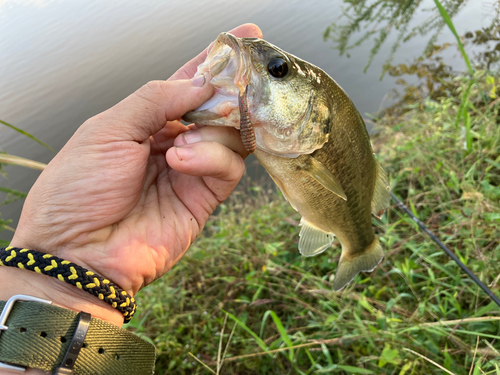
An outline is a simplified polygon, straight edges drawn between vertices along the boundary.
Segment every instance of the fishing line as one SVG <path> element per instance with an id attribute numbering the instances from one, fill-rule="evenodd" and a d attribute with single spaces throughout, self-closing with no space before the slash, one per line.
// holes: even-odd
<path id="1" fill-rule="evenodd" d="M 391 197 L 397 204 L 400 210 L 408 215 L 416 222 L 420 229 L 426 233 L 441 249 L 459 265 L 462 269 L 500 308 L 500 301 L 493 292 L 476 277 L 468 267 L 461 262 L 459 258 L 440 241 L 418 218 L 416 218 L 410 210 L 391 192 L 390 193 Z"/>

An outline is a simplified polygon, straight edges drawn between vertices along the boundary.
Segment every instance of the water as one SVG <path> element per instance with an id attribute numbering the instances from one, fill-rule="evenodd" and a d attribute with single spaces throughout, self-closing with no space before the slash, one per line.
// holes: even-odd
<path id="1" fill-rule="evenodd" d="M 168 1 L 68 0 L 53 1 L 31 0 L 0 0 L 0 118 L 31 133 L 57 150 L 61 148 L 79 126 L 88 118 L 110 107 L 150 80 L 167 78 L 186 62 L 213 41 L 221 31 L 227 31 L 242 23 L 253 22 L 260 26 L 266 39 L 287 51 L 307 60 L 328 72 L 349 94 L 361 113 L 374 112 L 389 102 L 388 95 L 395 86 L 395 78 L 387 77 L 379 81 L 381 67 L 389 53 L 396 36 L 389 37 L 367 73 L 363 75 L 363 68 L 368 59 L 370 46 L 365 46 L 352 50 L 349 57 L 340 57 L 329 42 L 323 42 L 322 35 L 327 26 L 338 18 L 341 0 L 322 0 L 273 2 L 260 0 L 232 2 L 228 1 L 202 1 L 172 0 Z M 12 154 L 48 163 L 54 154 L 41 146 L 0 125 L 0 148 Z M 488 23 L 492 0 L 484 1 L 472 0 L 454 19 L 459 35 Z M 27 191 L 38 176 L 38 172 L 16 167 L 7 167 L 8 181 L 0 176 L 0 186 Z M 427 37 L 402 46 L 395 56 L 395 62 L 409 62 L 421 53 L 427 42 Z M 1 208 L 2 218 L 14 218 L 13 227 L 16 223 L 23 203 L 18 202 Z M 460 70 L 465 66 L 454 48 L 445 55 L 446 61 Z M 445 29 L 438 43 L 453 42 L 453 35 Z M 415 14 L 415 22 L 422 22 L 426 14 Z M 435 6 L 433 0 L 426 0 L 424 5 L 428 8 Z M 2 232 L 0 239 L 9 239 L 10 233 Z M 253 166 L 248 171 L 256 171 Z M 253 165 L 251 160 L 246 165 Z"/>

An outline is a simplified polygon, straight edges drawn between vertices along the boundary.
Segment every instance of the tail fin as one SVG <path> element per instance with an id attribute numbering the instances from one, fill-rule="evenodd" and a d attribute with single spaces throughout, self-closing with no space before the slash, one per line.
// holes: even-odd
<path id="1" fill-rule="evenodd" d="M 379 241 L 376 236 L 373 242 L 363 253 L 356 257 L 351 259 L 348 259 L 341 256 L 336 274 L 333 283 L 333 289 L 336 291 L 343 289 L 346 285 L 350 283 L 359 272 L 365 271 L 369 272 L 373 271 L 384 258 L 384 254 Z"/>

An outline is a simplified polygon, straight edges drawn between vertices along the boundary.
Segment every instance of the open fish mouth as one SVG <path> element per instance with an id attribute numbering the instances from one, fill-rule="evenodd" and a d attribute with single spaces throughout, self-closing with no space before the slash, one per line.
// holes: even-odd
<path id="1" fill-rule="evenodd" d="M 197 109 L 184 115 L 184 120 L 202 125 L 229 126 L 240 129 L 242 123 L 247 129 L 251 127 L 248 112 L 247 97 L 250 74 L 250 53 L 240 40 L 230 33 L 221 33 L 215 42 L 204 63 L 198 66 L 195 76 L 204 74 L 206 79 L 215 87 L 215 94 Z M 239 116 L 242 110 L 246 115 Z M 244 144 L 250 143 L 244 140 Z"/>
<path id="2" fill-rule="evenodd" d="M 212 66 L 213 74 L 214 76 L 219 74 L 226 70 L 226 73 L 233 77 L 234 85 L 239 89 L 240 93 L 244 92 L 249 82 L 249 76 L 250 72 L 245 58 L 247 54 L 245 48 L 240 42 L 240 40 L 230 33 L 221 33 L 214 44 L 222 43 L 224 47 L 230 47 L 231 51 L 227 55 L 227 48 L 223 48 L 226 52 L 220 60 L 216 60 Z M 235 69 L 231 69 L 228 65 L 232 60 L 236 65 Z M 211 52 L 216 49 L 214 45 Z M 223 69 L 219 70 L 221 66 Z"/>
<path id="3" fill-rule="evenodd" d="M 240 130 L 242 141 L 247 151 L 251 153 L 256 149 L 283 157 L 294 158 L 302 154 L 309 154 L 322 147 L 328 138 L 330 111 L 327 105 L 329 99 L 320 98 L 317 93 L 317 79 L 306 74 L 311 71 L 307 66 L 299 67 L 306 63 L 265 41 L 255 38 L 238 38 L 228 33 L 221 33 L 218 37 L 204 62 L 198 66 L 195 76 L 202 75 L 215 87 L 214 95 L 197 109 L 184 115 L 183 119 L 201 125 L 233 127 Z"/>

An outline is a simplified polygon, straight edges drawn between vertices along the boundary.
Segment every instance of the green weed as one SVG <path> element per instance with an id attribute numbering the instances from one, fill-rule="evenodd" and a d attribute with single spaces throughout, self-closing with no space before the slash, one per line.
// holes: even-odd
<path id="1" fill-rule="evenodd" d="M 428 53 L 433 47 L 437 37 L 445 25 L 445 21 L 440 10 L 427 6 L 423 0 L 344 0 L 344 4 L 335 12 L 339 14 L 338 20 L 327 27 L 323 35 L 324 40 L 331 40 L 335 49 L 339 50 L 340 55 L 349 55 L 350 50 L 364 44 L 371 44 L 370 55 L 364 71 L 368 69 L 376 55 L 391 33 L 397 33 L 397 39 L 393 44 L 385 65 L 390 65 L 398 48 L 403 44 L 416 37 L 421 37 L 432 33 L 423 54 Z M 468 0 L 442 0 L 441 8 L 452 17 L 458 13 L 466 4 Z M 416 12 L 425 12 L 427 16 L 423 22 L 413 25 L 414 17 Z M 381 73 L 381 79 L 386 70 Z"/>
<path id="2" fill-rule="evenodd" d="M 2 120 L 0 120 L 0 124 L 1 124 L 12 129 L 21 134 L 31 139 L 48 149 L 52 151 L 54 151 L 54 149 L 49 146 L 45 143 L 40 140 L 29 133 L 13 125 Z"/>
<path id="3" fill-rule="evenodd" d="M 2 166 L 6 164 L 25 167 L 38 170 L 43 170 L 46 165 L 42 163 L 17 156 L 11 155 L 0 149 L 0 175 L 6 179 L 7 175 Z M 7 204 L 12 203 L 18 200 L 25 198 L 27 194 L 17 190 L 5 188 L 0 186 L 0 207 Z M 4 121 L 0 120 L 0 124 L 9 128 L 33 140 L 54 152 L 52 148 L 29 133 Z M 0 233 L 5 230 L 13 232 L 16 230 L 9 225 L 13 221 L 10 219 L 0 219 Z M 6 246 L 10 243 L 4 240 L 0 240 L 0 246 Z M 1 218 L 1 211 L 0 216 Z"/>

